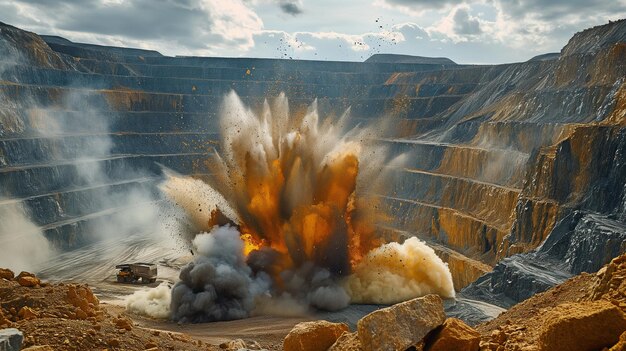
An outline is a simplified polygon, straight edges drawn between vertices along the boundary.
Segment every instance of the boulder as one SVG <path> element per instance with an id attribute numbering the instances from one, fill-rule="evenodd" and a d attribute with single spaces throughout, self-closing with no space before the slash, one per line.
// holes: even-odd
<path id="1" fill-rule="evenodd" d="M 363 351 L 357 333 L 345 333 L 339 337 L 335 343 L 327 351 Z"/>
<path id="2" fill-rule="evenodd" d="M 18 313 L 18 318 L 26 320 L 35 319 L 39 317 L 38 313 L 31 308 L 27 306 L 25 306 L 20 309 Z"/>
<path id="3" fill-rule="evenodd" d="M 478 351 L 480 342 L 480 333 L 475 330 L 460 320 L 455 318 L 448 318 L 441 327 L 433 331 L 427 340 L 426 351 L 444 351 L 448 350 L 467 351 Z"/>
<path id="4" fill-rule="evenodd" d="M 5 351 L 19 351 L 21 348 L 23 340 L 23 334 L 18 329 L 12 328 L 5 329 L 0 329 L 0 350 Z"/>
<path id="5" fill-rule="evenodd" d="M 25 271 L 21 271 L 16 278 L 17 279 L 24 277 L 31 277 L 36 278 L 36 275 L 32 273 Z"/>
<path id="6" fill-rule="evenodd" d="M 9 269 L 1 268 L 0 269 L 0 279 L 4 279 L 11 280 L 15 277 L 14 272 Z"/>
<path id="7" fill-rule="evenodd" d="M 418 344 L 429 332 L 442 324 L 445 319 L 445 315 L 441 298 L 437 295 L 429 295 L 394 305 L 371 313 L 360 320 L 357 325 L 359 339 L 364 351 L 387 350 L 405 350 Z"/>
<path id="8" fill-rule="evenodd" d="M 133 324 L 131 320 L 127 318 L 120 317 L 115 319 L 114 322 L 117 329 L 124 329 L 128 331 L 131 331 L 133 327 Z"/>
<path id="9" fill-rule="evenodd" d="M 41 282 L 38 278 L 31 276 L 18 276 L 17 280 L 20 285 L 26 287 L 33 287 L 38 286 Z"/>
<path id="10" fill-rule="evenodd" d="M 348 325 L 341 323 L 334 323 L 326 321 L 314 321 L 310 322 L 303 322 L 296 325 L 284 339 L 283 350 L 286 351 L 325 351 L 336 342 L 341 335 L 349 331 Z"/>
<path id="11" fill-rule="evenodd" d="M 548 311 L 543 318 L 544 322 L 539 334 L 539 344 L 541 350 L 559 351 L 572 350 L 586 351 L 597 350 L 612 346 L 618 342 L 620 336 L 626 329 L 626 318 L 619 308 L 605 300 L 589 302 L 562 304 Z"/>

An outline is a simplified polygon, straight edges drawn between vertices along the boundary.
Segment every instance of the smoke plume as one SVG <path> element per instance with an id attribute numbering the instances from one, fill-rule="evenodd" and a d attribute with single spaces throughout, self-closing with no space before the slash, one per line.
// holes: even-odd
<path id="1" fill-rule="evenodd" d="M 180 282 L 172 289 L 171 316 L 175 321 L 198 322 L 244 318 L 252 314 L 270 310 L 269 305 L 301 306 L 293 310 L 302 311 L 310 309 L 336 310 L 346 307 L 350 302 L 369 303 L 389 303 L 435 292 L 447 297 L 454 296 L 451 277 L 446 265 L 424 243 L 411 239 L 402 244 L 385 244 L 376 229 L 389 217 L 374 194 L 385 189 L 389 168 L 401 165 L 403 158 L 389 159 L 387 150 L 373 141 L 378 136 L 375 128 L 350 128 L 349 110 L 338 119 L 320 119 L 315 101 L 304 114 L 290 114 L 287 100 L 282 93 L 272 105 L 266 101 L 258 114 L 245 106 L 235 93 L 225 96 L 220 118 L 222 141 L 220 151 L 210 162 L 213 166 L 211 179 L 207 183 L 172 174 L 162 187 L 169 198 L 180 205 L 198 230 L 205 232 L 192 239 L 196 254 L 193 261 L 180 272 Z"/>
<path id="2" fill-rule="evenodd" d="M 246 265 L 243 253 L 243 242 L 240 238 L 240 234 L 234 227 L 226 226 L 216 228 L 209 233 L 203 233 L 196 236 L 192 243 L 197 251 L 195 260 L 183 268 L 180 273 L 180 281 L 172 288 L 171 307 L 171 317 L 175 320 L 183 322 L 201 322 L 247 318 L 254 307 L 254 299 L 269 288 L 269 277 L 261 275 L 253 278 L 251 269 Z"/>
<path id="3" fill-rule="evenodd" d="M 68 90 L 57 98 L 54 105 L 41 102 L 39 97 L 25 89 L 18 98 L 0 94 L 0 137 L 8 137 L 13 153 L 7 157 L 0 155 L 0 166 L 33 164 L 51 172 L 36 173 L 33 178 L 19 185 L 23 188 L 0 187 L 0 196 L 7 199 L 0 202 L 0 262 L 6 266 L 42 272 L 48 266 L 39 264 L 56 258 L 54 247 L 75 247 L 117 237 L 126 237 L 133 233 L 137 238 L 148 233 L 158 244 L 170 235 L 162 227 L 164 208 L 157 202 L 156 193 L 150 186 L 151 182 L 156 182 L 156 176 L 136 169 L 129 164 L 115 163 L 115 167 L 110 166 L 121 153 L 116 148 L 108 121 L 112 120 L 111 113 L 105 114 L 105 106 L 96 105 L 93 93 L 79 89 Z M 61 234 L 66 229 L 73 231 L 73 227 L 80 227 L 80 234 L 75 236 Z M 40 197 L 49 197 L 47 204 L 54 203 L 53 210 L 41 205 Z M 2 76 L 0 71 L 0 79 L 15 79 L 8 75 Z M 75 82 L 76 87 L 85 88 L 80 82 Z M 120 246 L 118 252 L 129 248 Z M 26 195 L 15 195 L 20 192 Z"/>
<path id="4" fill-rule="evenodd" d="M 158 287 L 145 289 L 137 291 L 125 299 L 126 309 L 131 312 L 141 315 L 154 318 L 165 319 L 170 316 L 171 290 L 166 283 L 162 283 Z"/>
<path id="5" fill-rule="evenodd" d="M 0 200 L 0 267 L 10 268 L 17 271 L 23 270 L 28 271 L 36 271 L 40 268 L 42 263 L 52 257 L 55 252 L 52 246 L 45 237 L 39 227 L 32 223 L 28 217 L 28 214 L 20 204 L 11 200 Z"/>
<path id="6" fill-rule="evenodd" d="M 368 303 L 391 304 L 407 300 L 417 296 L 423 296 L 429 294 L 438 294 L 443 297 L 453 298 L 455 294 L 451 274 L 446 264 L 435 254 L 434 250 L 418 239 L 413 237 L 406 240 L 403 244 L 395 243 L 388 243 L 371 251 L 355 268 L 353 274 L 349 276 L 345 285 L 353 303 Z"/>

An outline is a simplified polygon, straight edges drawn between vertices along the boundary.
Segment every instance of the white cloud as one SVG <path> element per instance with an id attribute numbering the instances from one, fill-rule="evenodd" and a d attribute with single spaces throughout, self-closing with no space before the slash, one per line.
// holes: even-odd
<path id="1" fill-rule="evenodd" d="M 340 2 L 304 0 L 13 0 L 0 0 L 0 20 L 38 33 L 59 35 L 75 41 L 158 50 L 167 55 L 235 56 L 344 60 L 363 60 L 376 53 L 395 53 L 424 56 L 444 56 L 463 63 L 497 63 L 525 60 L 537 54 L 559 50 L 576 31 L 626 16 L 626 0 L 603 1 L 563 0 L 374 0 L 371 4 L 359 0 L 344 0 Z"/>
<path id="2" fill-rule="evenodd" d="M 153 49 L 170 54 L 191 54 L 216 55 L 224 51 L 246 52 L 254 46 L 253 35 L 263 29 L 263 22 L 250 6 L 241 0 L 129 0 L 125 1 L 111 0 L 87 0 L 83 1 L 69 0 L 17 0 L 9 7 L 3 15 L 15 20 L 12 23 L 34 29 L 39 33 L 61 35 L 71 40 L 110 45 L 130 46 Z"/>

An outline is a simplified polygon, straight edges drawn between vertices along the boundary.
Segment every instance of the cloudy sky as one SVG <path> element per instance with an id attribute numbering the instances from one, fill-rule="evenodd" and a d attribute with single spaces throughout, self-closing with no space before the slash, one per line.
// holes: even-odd
<path id="1" fill-rule="evenodd" d="M 60 35 L 74 41 L 106 45 L 137 47 L 157 50 L 166 55 L 232 56 L 361 61 L 376 53 L 397 53 L 425 56 L 448 57 L 459 63 L 497 63 L 523 61 L 542 53 L 559 51 L 574 33 L 585 28 L 626 17 L 626 0 L 307 0 L 0 0 L 0 21 L 42 34 Z"/>

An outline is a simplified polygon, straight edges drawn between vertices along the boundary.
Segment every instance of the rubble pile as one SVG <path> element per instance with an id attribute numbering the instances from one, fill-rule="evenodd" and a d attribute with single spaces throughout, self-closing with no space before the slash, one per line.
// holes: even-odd
<path id="1" fill-rule="evenodd" d="M 195 340 L 184 334 L 156 331 L 135 326 L 132 320 L 123 315 L 112 315 L 102 308 L 98 299 L 88 286 L 76 284 L 50 284 L 42 281 L 31 273 L 22 272 L 16 276 L 12 271 L 0 268 L 0 330 L 10 330 L 14 328 L 23 334 L 22 348 L 26 350 L 137 350 L 220 350 L 219 346 L 209 345 L 199 340 Z"/>

